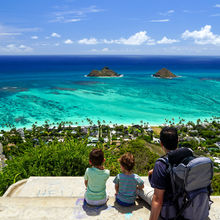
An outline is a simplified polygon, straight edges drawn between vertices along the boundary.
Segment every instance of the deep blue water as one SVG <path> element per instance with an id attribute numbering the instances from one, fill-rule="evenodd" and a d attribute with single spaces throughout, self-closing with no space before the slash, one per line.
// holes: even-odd
<path id="1" fill-rule="evenodd" d="M 6 123 L 12 124 L 18 127 L 29 126 L 36 121 L 41 124 L 46 120 L 50 120 L 50 122 L 71 121 L 83 124 L 86 118 L 90 118 L 95 122 L 98 120 L 104 120 L 108 122 L 129 124 L 134 123 L 138 123 L 142 120 L 154 124 L 164 123 L 165 118 L 169 119 L 175 118 L 177 122 L 179 117 L 189 120 L 195 120 L 199 118 L 209 118 L 213 116 L 220 116 L 220 57 L 151 56 L 0 56 L 0 126 Z M 121 78 L 87 78 L 85 77 L 92 69 L 102 69 L 105 65 L 117 72 L 125 76 Z M 152 78 L 152 74 L 165 67 L 175 74 L 181 77 L 170 80 Z"/>

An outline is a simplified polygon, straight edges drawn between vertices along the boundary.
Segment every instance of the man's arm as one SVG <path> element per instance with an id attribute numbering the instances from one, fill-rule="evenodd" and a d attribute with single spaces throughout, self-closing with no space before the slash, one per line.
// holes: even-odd
<path id="1" fill-rule="evenodd" d="M 163 190 L 155 188 L 154 190 L 154 194 L 152 199 L 151 212 L 150 219 L 148 220 L 158 220 L 163 203 L 164 194 L 165 190 Z"/>
<path id="2" fill-rule="evenodd" d="M 153 172 L 153 169 L 152 169 L 148 171 L 148 176 L 151 176 Z"/>

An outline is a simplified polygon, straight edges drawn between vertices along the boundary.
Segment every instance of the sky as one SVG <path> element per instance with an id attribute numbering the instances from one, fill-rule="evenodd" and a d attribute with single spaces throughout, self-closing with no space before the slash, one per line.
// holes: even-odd
<path id="1" fill-rule="evenodd" d="M 9 0 L 7 1 L 0 1 L 0 55 L 111 55 L 215 55 L 220 56 L 220 0 L 186 0 L 182 1 L 178 0 L 31 0 Z"/>

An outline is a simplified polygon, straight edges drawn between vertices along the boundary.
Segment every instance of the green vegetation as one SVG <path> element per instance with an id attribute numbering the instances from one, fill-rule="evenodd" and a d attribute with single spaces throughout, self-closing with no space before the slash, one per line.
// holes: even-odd
<path id="1" fill-rule="evenodd" d="M 80 176 L 84 175 L 85 169 L 89 166 L 88 155 L 92 148 L 87 146 L 87 140 L 65 139 L 63 143 L 56 140 L 48 144 L 47 144 L 42 141 L 38 145 L 27 148 L 24 147 L 23 153 L 19 152 L 16 156 L 14 156 L 17 151 L 12 149 L 13 155 L 11 159 L 7 161 L 7 166 L 5 166 L 0 174 L 0 196 L 4 193 L 9 186 L 19 180 L 27 178 L 31 176 Z M 150 151 L 147 146 L 145 141 L 143 139 L 139 139 L 130 142 L 130 143 L 125 142 L 119 147 L 113 146 L 109 148 L 98 142 L 98 146 L 104 150 L 106 160 L 105 167 L 111 170 L 111 175 L 115 175 L 120 172 L 120 167 L 117 159 L 124 153 L 128 151 L 134 153 L 136 160 L 135 172 L 137 172 L 141 175 L 147 175 L 148 170 L 153 168 L 154 163 L 158 157 L 158 155 Z"/>
<path id="2" fill-rule="evenodd" d="M 212 187 L 214 192 L 213 191 L 213 195 L 220 195 L 220 183 L 219 185 L 220 181 L 220 173 L 216 173 L 213 177 L 212 183 Z"/>
<path id="3" fill-rule="evenodd" d="M 157 140 L 161 127 L 155 127 L 152 129 L 146 124 L 128 126 L 118 125 L 109 126 L 102 124 L 99 120 L 98 126 L 94 125 L 92 121 L 88 119 L 90 126 L 85 127 L 77 126 L 67 126 L 62 122 L 57 127 L 49 125 L 47 122 L 42 126 L 33 125 L 31 130 L 14 128 L 9 131 L 0 131 L 0 142 L 3 146 L 3 154 L 0 158 L 5 155 L 6 160 L 0 160 L 0 196 L 4 193 L 10 185 L 22 179 L 32 176 L 82 176 L 89 165 L 88 158 L 89 153 L 94 146 L 104 149 L 106 161 L 104 166 L 111 171 L 111 175 L 117 175 L 120 171 L 118 159 L 124 152 L 131 152 L 135 157 L 136 163 L 134 171 L 140 175 L 147 176 L 148 171 L 153 168 L 156 159 L 164 154 Z M 220 151 L 218 145 L 220 141 L 220 123 L 216 117 L 210 122 L 205 122 L 197 121 L 197 123 L 190 122 L 184 125 L 182 120 L 174 126 L 178 128 L 181 146 L 192 148 L 197 155 L 209 156 L 214 162 L 214 169 L 215 173 L 212 183 L 215 195 L 220 195 L 220 189 L 219 185 L 220 179 L 219 161 Z M 171 120 L 169 124 L 175 124 Z"/>
<path id="4" fill-rule="evenodd" d="M 2 195 L 9 186 L 19 180 L 27 178 L 31 176 L 80 176 L 84 175 L 84 171 L 89 165 L 88 160 L 88 156 L 90 149 L 87 147 L 85 147 L 85 143 L 83 141 L 67 140 L 62 143 L 55 141 L 47 145 L 42 142 L 38 146 L 29 148 L 24 151 L 23 154 L 20 154 L 16 157 L 12 157 L 12 159 L 7 161 L 7 166 L 5 166 L 0 174 L 0 195 Z"/>

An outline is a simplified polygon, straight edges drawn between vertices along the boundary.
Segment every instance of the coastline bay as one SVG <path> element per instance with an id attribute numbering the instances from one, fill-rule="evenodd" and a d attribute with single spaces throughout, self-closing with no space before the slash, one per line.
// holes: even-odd
<path id="1" fill-rule="evenodd" d="M 97 120 L 121 124 L 140 123 L 140 119 L 154 125 L 165 123 L 165 118 L 171 120 L 173 117 L 177 123 L 179 116 L 187 121 L 208 118 L 215 116 L 220 116 L 220 57 L 159 57 L 137 56 L 108 56 L 104 57 L 94 56 L 34 56 L 32 57 L 0 57 L 0 128 L 5 124 L 12 124 L 17 127 L 29 127 L 37 121 L 39 125 L 44 123 L 46 119 L 51 121 L 49 123 L 65 121 L 77 122 L 80 124 L 87 124 L 86 118 L 90 118 L 93 122 L 97 122 Z M 108 66 L 115 71 L 125 76 L 119 78 L 93 78 L 83 77 L 92 70 L 102 68 Z M 157 79 L 152 77 L 152 74 L 159 70 L 161 67 L 165 67 L 181 77 L 173 79 Z"/>

